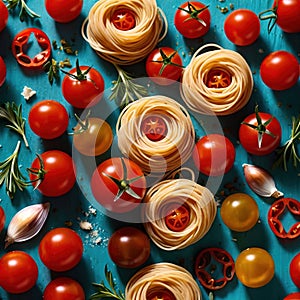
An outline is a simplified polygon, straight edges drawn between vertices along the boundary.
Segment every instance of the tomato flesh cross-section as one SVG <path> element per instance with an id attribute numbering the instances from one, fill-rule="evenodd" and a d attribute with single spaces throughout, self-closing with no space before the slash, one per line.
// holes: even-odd
<path id="1" fill-rule="evenodd" d="M 210 70 L 207 76 L 207 79 L 205 84 L 210 88 L 224 88 L 228 87 L 231 83 L 232 79 L 231 80 L 231 75 L 226 71 L 219 69 L 214 69 Z"/>
<path id="2" fill-rule="evenodd" d="M 144 118 L 142 122 L 141 128 L 142 132 L 146 135 L 149 140 L 154 141 L 159 141 L 163 139 L 166 135 L 167 131 L 167 126 L 165 120 L 161 117 L 157 115 L 152 115 Z"/>
<path id="3" fill-rule="evenodd" d="M 166 217 L 165 216 L 165 221 L 168 228 L 173 231 L 178 232 L 182 231 L 188 226 L 190 219 L 190 213 L 188 207 L 184 205 L 179 206 L 177 203 L 170 208 L 168 213 Z"/>
<path id="4" fill-rule="evenodd" d="M 111 21 L 116 28 L 123 31 L 126 31 L 134 28 L 136 24 L 134 14 L 128 9 L 119 9 L 115 11 L 112 16 Z"/>

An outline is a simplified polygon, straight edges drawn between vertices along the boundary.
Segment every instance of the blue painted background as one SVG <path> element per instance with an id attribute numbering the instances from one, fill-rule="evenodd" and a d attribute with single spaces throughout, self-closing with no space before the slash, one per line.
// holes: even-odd
<path id="1" fill-rule="evenodd" d="M 300 53 L 300 34 L 286 34 L 276 27 L 271 34 L 267 34 L 267 22 L 261 23 L 261 36 L 253 45 L 245 47 L 237 47 L 227 40 L 222 26 L 227 15 L 220 12 L 217 6 L 229 6 L 229 1 L 221 2 L 214 0 L 203 2 L 209 4 L 212 17 L 211 30 L 203 38 L 191 41 L 183 39 L 174 27 L 173 18 L 176 9 L 183 1 L 176 0 L 158 1 L 158 5 L 166 13 L 169 25 L 168 35 L 159 45 L 176 48 L 182 56 L 184 65 L 188 64 L 193 50 L 206 43 L 216 43 L 225 48 L 235 50 L 242 54 L 248 62 L 252 70 L 255 84 L 252 96 L 247 106 L 234 115 L 219 118 L 225 133 L 235 145 L 237 156 L 233 169 L 224 177 L 216 197 L 220 199 L 220 192 L 224 191 L 226 195 L 236 191 L 249 193 L 256 201 L 260 212 L 260 222 L 247 233 L 232 233 L 222 222 L 219 212 L 209 233 L 198 243 L 186 249 L 169 253 L 160 250 L 152 244 L 152 252 L 147 264 L 154 262 L 167 261 L 181 264 L 193 273 L 193 259 L 202 248 L 215 246 L 225 248 L 235 259 L 242 250 L 248 247 L 261 247 L 267 249 L 274 259 L 276 267 L 274 279 L 263 288 L 253 289 L 244 287 L 236 278 L 223 289 L 215 293 L 215 299 L 253 299 L 257 300 L 264 299 L 280 300 L 287 294 L 298 290 L 290 279 L 288 268 L 290 260 L 299 252 L 300 246 L 299 238 L 295 240 L 280 240 L 274 236 L 268 226 L 266 216 L 272 200 L 259 197 L 250 190 L 246 184 L 242 171 L 242 164 L 246 162 L 256 164 L 270 169 L 278 188 L 288 196 L 300 200 L 299 170 L 290 167 L 287 173 L 279 169 L 271 170 L 274 154 L 261 158 L 248 155 L 238 143 L 237 134 L 240 122 L 249 114 L 253 112 L 254 106 L 257 102 L 261 110 L 275 115 L 282 123 L 284 141 L 290 136 L 291 115 L 297 115 L 300 111 L 300 82 L 287 91 L 274 92 L 263 84 L 259 75 L 259 66 L 264 57 L 269 53 L 276 50 L 288 50 L 296 56 Z M 1 288 L 0 295 L 3 299 L 41 299 L 43 290 L 50 280 L 61 274 L 49 272 L 41 263 L 38 256 L 38 244 L 45 233 L 54 227 L 65 226 L 65 221 L 71 221 L 75 230 L 80 234 L 84 243 L 84 256 L 79 265 L 72 270 L 62 274 L 78 280 L 84 287 L 87 298 L 94 291 L 90 283 L 103 280 L 105 263 L 113 273 L 119 288 L 123 290 L 128 280 L 138 269 L 128 270 L 116 267 L 109 258 L 106 247 L 108 238 L 114 230 L 126 224 L 110 219 L 98 211 L 96 215 L 84 213 L 89 211 L 90 204 L 83 195 L 77 184 L 72 191 L 63 197 L 51 198 L 42 197 L 38 191 L 28 190 L 22 193 L 17 193 L 13 202 L 6 195 L 4 185 L 0 189 L 1 205 L 6 211 L 6 229 L 10 220 L 15 213 L 25 206 L 43 201 L 51 201 L 51 211 L 44 227 L 37 237 L 25 243 L 11 245 L 8 249 L 3 250 L 5 230 L 0 235 L 0 255 L 12 250 L 24 250 L 34 257 L 39 266 L 39 276 L 36 286 L 24 295 L 8 295 Z M 10 50 L 11 42 L 16 33 L 29 26 L 40 28 L 47 33 L 51 41 L 63 39 L 74 40 L 74 49 L 78 50 L 81 65 L 91 65 L 101 72 L 105 79 L 106 88 L 109 90 L 117 76 L 115 69 L 108 63 L 100 59 L 80 35 L 81 25 L 95 1 L 85 0 L 81 15 L 74 21 L 68 24 L 56 24 L 48 15 L 42 1 L 27 0 L 28 5 L 41 15 L 41 19 L 33 22 L 21 23 L 17 15 L 10 15 L 7 27 L 0 35 L 0 54 L 4 59 L 8 68 L 6 82 L 0 89 L 0 102 L 13 101 L 22 105 L 25 119 L 31 107 L 40 100 L 51 99 L 61 101 L 69 111 L 70 119 L 68 131 L 75 125 L 74 110 L 63 98 L 59 81 L 50 86 L 45 73 L 27 72 L 18 65 Z M 43 141 L 34 134 L 26 123 L 27 136 L 30 144 L 30 149 L 26 149 L 22 143 L 19 161 L 24 174 L 34 158 L 36 152 L 40 153 L 49 149 L 61 149 L 71 153 L 72 148 L 71 139 L 67 134 L 52 141 Z M 19 137 L 5 128 L 1 121 L 0 134 L 0 157 L 1 161 L 12 152 Z M 257 13 L 270 7 L 273 1 L 251 1 L 233 0 L 234 8 L 248 8 Z M 98 245 L 94 245 L 94 238 L 79 228 L 79 219 L 90 221 L 103 241 Z M 20 94 L 25 84 L 37 91 L 37 95 L 27 103 Z M 76 57 L 54 49 L 53 56 L 58 61 L 68 57 L 74 66 Z M 131 68 L 136 76 L 145 76 L 145 67 L 143 62 Z M 100 116 L 108 109 L 113 109 L 115 105 L 105 98 L 102 103 L 103 111 L 99 111 Z M 208 293 L 201 287 L 204 299 L 208 299 Z M 112 126 L 116 120 L 110 119 Z M 286 219 L 287 227 L 291 220 Z"/>

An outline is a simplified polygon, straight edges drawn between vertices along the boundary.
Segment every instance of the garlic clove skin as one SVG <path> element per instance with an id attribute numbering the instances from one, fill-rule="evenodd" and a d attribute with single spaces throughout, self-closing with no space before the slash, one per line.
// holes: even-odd
<path id="1" fill-rule="evenodd" d="M 24 208 L 19 211 L 14 215 L 9 224 L 7 230 L 7 234 L 5 240 L 5 244 L 4 248 L 6 248 L 11 244 L 17 242 L 23 242 L 28 240 L 32 238 L 37 235 L 42 228 L 46 220 L 50 210 L 50 204 L 48 201 L 47 203 L 37 204 L 31 205 Z"/>
<path id="2" fill-rule="evenodd" d="M 277 199 L 281 197 L 285 195 L 277 189 L 273 178 L 270 174 L 269 172 L 262 168 L 254 165 L 248 164 L 244 164 L 242 165 L 246 181 L 251 189 L 257 194 L 263 197 L 273 197 Z"/>

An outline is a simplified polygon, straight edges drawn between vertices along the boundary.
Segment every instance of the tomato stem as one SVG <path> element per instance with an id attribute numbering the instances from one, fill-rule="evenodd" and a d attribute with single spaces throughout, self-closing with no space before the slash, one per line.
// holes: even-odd
<path id="1" fill-rule="evenodd" d="M 83 72 L 82 71 L 79 64 L 79 60 L 77 59 L 76 59 L 76 74 L 72 74 L 68 72 L 61 69 L 62 72 L 67 75 L 73 79 L 81 81 L 87 80 L 87 74 L 88 74 L 92 67 L 88 67 L 88 69 Z"/>
<path id="2" fill-rule="evenodd" d="M 195 5 L 194 7 L 189 1 L 187 6 L 188 8 L 188 9 L 180 7 L 177 8 L 189 14 L 190 16 L 186 19 L 183 21 L 186 22 L 189 20 L 193 20 L 192 19 L 196 20 L 200 23 L 205 27 L 207 26 L 206 22 L 198 16 L 201 12 L 207 9 L 208 9 L 209 5 L 206 6 L 200 9 L 196 9 Z"/>
<path id="3" fill-rule="evenodd" d="M 27 183 L 33 183 L 37 182 L 37 183 L 34 188 L 34 190 L 38 188 L 38 187 L 42 182 L 43 181 L 45 176 L 47 172 L 44 168 L 44 163 L 42 157 L 38 154 L 36 154 L 37 157 L 39 161 L 40 167 L 41 168 L 27 168 L 27 171 L 37 177 L 36 178 L 36 179 L 31 180 Z"/>
<path id="4" fill-rule="evenodd" d="M 276 0 L 274 7 L 271 8 L 261 12 L 261 13 L 258 14 L 259 19 L 262 20 L 269 20 L 268 25 L 268 33 L 270 34 L 275 25 L 277 21 L 278 15 L 277 13 L 278 5 L 279 0 Z"/>
<path id="5" fill-rule="evenodd" d="M 75 117 L 78 122 L 78 123 L 80 126 L 81 127 L 77 130 L 76 131 L 74 127 L 73 129 L 73 132 L 69 133 L 69 135 L 81 134 L 85 132 L 89 127 L 89 119 L 91 112 L 90 110 L 89 110 L 86 116 L 83 120 L 75 113 Z"/>

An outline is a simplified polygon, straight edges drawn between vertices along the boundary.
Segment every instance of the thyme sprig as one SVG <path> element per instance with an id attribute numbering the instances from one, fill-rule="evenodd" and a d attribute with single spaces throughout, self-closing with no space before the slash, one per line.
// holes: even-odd
<path id="1" fill-rule="evenodd" d="M 116 81 L 113 81 L 113 86 L 111 89 L 112 92 L 109 98 L 110 100 L 114 100 L 117 104 L 122 109 L 130 103 L 147 95 L 148 93 L 147 89 L 143 86 L 134 82 L 133 79 L 130 74 L 119 67 L 119 66 L 115 65 L 115 67 L 118 73 L 118 77 Z"/>
<path id="2" fill-rule="evenodd" d="M 297 145 L 299 144 L 300 140 L 300 116 L 299 114 L 298 118 L 294 117 L 292 117 L 292 124 L 291 133 L 289 139 L 285 142 L 283 146 L 279 148 L 278 152 L 278 156 L 274 164 L 275 166 L 276 167 L 281 165 L 286 172 L 288 168 L 288 161 L 292 160 L 292 165 L 296 168 L 300 162 L 300 155 L 297 149 Z"/>
<path id="3" fill-rule="evenodd" d="M 104 280 L 99 283 L 93 283 L 92 285 L 96 288 L 96 292 L 90 296 L 90 300 L 109 298 L 121 300 L 125 300 L 125 295 L 120 291 L 116 290 L 116 285 L 113 279 L 112 273 L 108 269 L 107 264 L 105 267 L 105 277 L 107 282 L 109 286 L 105 286 Z"/>
<path id="4" fill-rule="evenodd" d="M 29 146 L 25 133 L 25 120 L 22 115 L 22 104 L 18 105 L 13 102 L 6 102 L 3 107 L 0 106 L 0 119 L 4 119 L 8 121 L 10 124 L 6 125 L 9 129 L 10 128 L 15 131 L 21 135 L 26 146 L 26 147 L 30 147 Z"/>
<path id="5" fill-rule="evenodd" d="M 13 199 L 16 192 L 17 188 L 21 191 L 23 191 L 25 187 L 29 185 L 26 183 L 25 178 L 21 172 L 19 168 L 18 162 L 18 158 L 20 147 L 21 142 L 19 140 L 13 153 L 4 160 L 5 161 L 0 162 L 0 187 L 5 182 L 7 195 L 12 199 Z"/>
<path id="6" fill-rule="evenodd" d="M 32 18 L 32 19 L 36 18 L 40 18 L 40 15 L 36 13 L 31 9 L 29 7 L 26 3 L 25 0 L 3 0 L 7 3 L 6 5 L 9 11 L 10 10 L 15 10 L 19 5 L 20 9 L 19 16 L 21 22 L 25 21 L 28 18 Z"/>

